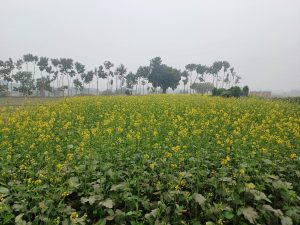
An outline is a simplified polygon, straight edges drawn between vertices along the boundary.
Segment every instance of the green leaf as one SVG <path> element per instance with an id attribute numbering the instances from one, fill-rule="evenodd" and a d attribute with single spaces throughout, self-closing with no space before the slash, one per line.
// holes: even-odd
<path id="1" fill-rule="evenodd" d="M 89 202 L 90 205 L 93 205 L 98 199 L 98 201 L 102 199 L 102 197 L 97 195 L 92 195 L 94 196 L 90 196 L 87 198 L 83 197 L 81 198 L 81 202 L 84 203 Z"/>
<path id="2" fill-rule="evenodd" d="M 263 209 L 267 210 L 268 211 L 273 212 L 275 216 L 281 218 L 283 215 L 282 211 L 279 209 L 275 209 L 273 208 L 269 205 L 263 205 Z"/>
<path id="3" fill-rule="evenodd" d="M 254 224 L 256 219 L 258 218 L 258 215 L 254 208 L 250 207 L 244 207 L 246 208 L 242 208 L 241 211 L 241 212 L 245 218 L 247 220 L 252 224 Z"/>
<path id="4" fill-rule="evenodd" d="M 204 196 L 200 194 L 196 193 L 195 192 L 194 197 L 195 201 L 201 206 L 203 206 L 206 200 Z"/>
<path id="5" fill-rule="evenodd" d="M 150 213 L 145 214 L 145 218 L 148 219 L 152 218 L 151 217 L 151 216 L 155 218 L 156 218 L 159 211 L 159 209 L 155 208 L 157 209 L 153 209 Z"/>
<path id="6" fill-rule="evenodd" d="M 4 187 L 0 187 L 0 194 L 7 195 L 9 194 L 9 189 L 8 189 Z"/>
<path id="7" fill-rule="evenodd" d="M 102 205 L 107 208 L 113 208 L 114 203 L 113 202 L 111 199 L 107 199 L 105 200 L 101 202 L 100 201 L 100 205 Z"/>
<path id="8" fill-rule="evenodd" d="M 110 189 L 110 191 L 117 191 L 125 188 L 125 184 L 123 183 L 116 185 L 112 185 Z"/>
<path id="9" fill-rule="evenodd" d="M 254 189 L 255 190 L 250 190 L 250 192 L 254 197 L 256 201 L 264 200 L 270 203 L 272 203 L 270 199 L 268 199 L 264 193 Z"/>
<path id="10" fill-rule="evenodd" d="M 234 214 L 233 213 L 229 211 L 225 211 L 224 216 L 226 219 L 231 220 L 234 216 Z"/>
<path id="11" fill-rule="evenodd" d="M 80 185 L 78 177 L 71 177 L 70 179 L 69 177 L 68 183 L 70 188 L 76 188 Z"/>
<path id="12" fill-rule="evenodd" d="M 281 220 L 282 225 L 293 225 L 293 222 L 291 218 L 286 216 L 287 217 L 283 217 Z"/>
<path id="13" fill-rule="evenodd" d="M 22 218 L 24 214 L 19 214 L 19 215 L 15 217 L 15 224 L 18 225 L 26 225 L 26 221 L 22 220 Z"/>
<path id="14" fill-rule="evenodd" d="M 106 219 L 101 219 L 94 225 L 105 225 L 106 223 Z"/>

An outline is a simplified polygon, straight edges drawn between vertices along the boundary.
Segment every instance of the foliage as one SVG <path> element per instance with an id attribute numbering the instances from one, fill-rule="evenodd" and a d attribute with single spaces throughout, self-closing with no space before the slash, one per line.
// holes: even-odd
<path id="1" fill-rule="evenodd" d="M 181 79 L 181 72 L 178 70 L 161 63 L 163 62 L 161 60 L 159 57 L 155 57 L 157 58 L 152 59 L 150 65 L 150 71 L 151 71 L 148 78 L 150 83 L 152 83 L 152 84 L 154 88 L 158 88 L 158 87 L 162 88 L 163 93 L 167 93 L 166 92 L 168 88 L 172 88 L 173 90 L 178 86 Z"/>
<path id="2" fill-rule="evenodd" d="M 238 98 L 242 96 L 248 96 L 249 94 L 249 90 L 248 86 L 245 86 L 242 90 L 240 87 L 236 86 L 235 86 L 228 89 L 222 88 L 214 88 L 212 91 L 212 95 L 215 96 L 230 97 L 234 97 Z"/>
<path id="3" fill-rule="evenodd" d="M 8 89 L 7 85 L 1 85 L 0 83 L 0 97 L 3 97 L 8 95 Z"/>
<path id="4" fill-rule="evenodd" d="M 56 102 L 20 108 L 12 112 L 10 108 L 1 108 L 0 125 L 0 224 L 7 224 L 238 224 L 297 224 L 300 220 L 299 183 L 300 169 L 300 113 L 300 105 L 285 102 L 250 98 L 236 99 L 210 98 L 206 96 L 168 95 L 155 95 L 157 96 L 89 97 L 68 98 Z"/>
<path id="5" fill-rule="evenodd" d="M 191 87 L 191 89 L 197 90 L 195 91 L 198 93 L 204 94 L 210 92 L 214 89 L 214 87 L 212 83 L 193 83 Z"/>
<path id="6" fill-rule="evenodd" d="M 249 87 L 248 86 L 244 86 L 242 90 L 243 97 L 244 96 L 249 96 Z"/>
<path id="7" fill-rule="evenodd" d="M 42 77 L 37 79 L 36 85 L 36 89 L 40 91 L 45 91 L 52 92 L 51 81 L 50 77 L 48 76 L 44 77 Z"/>
<path id="8" fill-rule="evenodd" d="M 130 89 L 132 89 L 134 85 L 136 85 L 138 81 L 138 77 L 136 76 L 137 75 L 131 72 L 129 72 L 126 76 L 126 87 Z"/>
<path id="9" fill-rule="evenodd" d="M 20 83 L 20 86 L 18 87 L 14 87 L 14 90 L 19 92 L 23 94 L 23 96 L 27 95 L 31 95 L 33 90 L 35 89 L 33 77 L 32 79 L 32 73 L 30 72 L 26 72 L 22 71 L 24 72 L 18 72 L 14 75 L 13 76 L 14 80 L 18 83 Z"/>

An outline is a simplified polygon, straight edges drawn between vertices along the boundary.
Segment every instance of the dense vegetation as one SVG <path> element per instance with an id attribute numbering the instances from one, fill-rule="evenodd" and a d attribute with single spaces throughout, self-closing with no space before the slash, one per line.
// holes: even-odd
<path id="1" fill-rule="evenodd" d="M 91 70 L 87 70 L 85 66 L 81 63 L 69 58 L 56 58 L 50 59 L 46 57 L 39 57 L 31 54 L 27 54 L 15 62 L 11 59 L 4 61 L 0 60 L 0 96 L 7 95 L 11 92 L 16 91 L 25 96 L 35 95 L 36 96 L 44 96 L 47 94 L 53 96 L 70 96 L 84 93 L 90 95 L 90 86 L 96 86 L 96 95 L 100 95 L 99 82 L 106 82 L 106 88 L 101 94 L 127 94 L 164 93 L 170 88 L 174 90 L 182 83 L 183 87 L 182 93 L 193 92 L 204 93 L 211 92 L 213 88 L 229 88 L 235 86 L 239 83 L 241 78 L 230 65 L 227 61 L 216 61 L 210 66 L 199 64 L 186 64 L 184 72 L 162 63 L 160 56 L 153 58 L 148 66 L 140 66 L 135 73 L 129 72 L 127 68 L 122 64 L 114 68 L 114 64 L 109 61 L 105 61 L 103 65 L 97 66 Z M 40 76 L 36 71 L 37 67 L 40 72 Z M 32 67 L 31 71 L 28 67 Z"/>
<path id="2" fill-rule="evenodd" d="M 284 102 L 248 98 L 236 99 L 215 98 L 193 95 L 156 95 L 137 97 L 85 97 L 69 98 L 39 106 L 22 107 L 12 113 L 10 108 L 1 108 L 0 125 L 0 224 L 177 224 L 284 224 L 299 224 L 300 218 L 300 169 L 300 105 Z"/>

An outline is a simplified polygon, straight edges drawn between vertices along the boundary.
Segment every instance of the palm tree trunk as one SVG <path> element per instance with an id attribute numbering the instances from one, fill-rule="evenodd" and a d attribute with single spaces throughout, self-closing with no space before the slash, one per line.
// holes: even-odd
<path id="1" fill-rule="evenodd" d="M 190 77 L 190 84 L 189 91 L 191 95 L 191 80 L 192 78 L 191 73 L 189 77 Z"/>
<path id="2" fill-rule="evenodd" d="M 224 72 L 222 82 L 222 89 L 224 85 L 225 72 L 224 70 Z"/>
<path id="3" fill-rule="evenodd" d="M 97 97 L 99 94 L 98 83 L 98 79 L 99 79 L 97 75 Z"/>

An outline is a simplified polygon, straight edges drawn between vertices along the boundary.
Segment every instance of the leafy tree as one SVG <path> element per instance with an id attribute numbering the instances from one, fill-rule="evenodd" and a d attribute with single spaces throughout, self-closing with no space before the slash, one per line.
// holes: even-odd
<path id="1" fill-rule="evenodd" d="M 37 79 L 36 86 L 36 88 L 40 91 L 45 91 L 52 92 L 53 88 L 52 90 L 51 84 L 51 80 L 49 75 L 48 75 Z"/>
<path id="2" fill-rule="evenodd" d="M 113 71 L 112 73 L 111 68 L 115 65 L 109 61 L 105 61 L 104 64 L 104 68 L 105 66 L 107 77 L 106 75 L 107 79 L 107 90 L 109 89 L 109 85 L 112 85 L 112 82 L 110 81 L 110 77 L 113 77 Z"/>
<path id="3" fill-rule="evenodd" d="M 6 82 L 12 81 L 12 79 L 10 75 L 14 68 L 14 64 L 11 58 L 8 59 L 10 60 L 5 61 L 1 61 L 0 59 L 0 82 L 1 80 L 4 81 L 8 81 Z"/>
<path id="4" fill-rule="evenodd" d="M 242 90 L 243 94 L 243 96 L 248 96 L 249 94 L 249 87 L 248 86 L 244 86 Z"/>
<path id="5" fill-rule="evenodd" d="M 151 84 L 152 82 L 152 84 L 153 87 L 156 91 L 159 86 L 158 82 L 160 74 L 160 69 L 162 62 L 161 58 L 159 57 L 154 57 L 150 62 L 150 73 L 148 79 Z"/>
<path id="6" fill-rule="evenodd" d="M 22 71 L 18 72 L 14 75 L 13 76 L 14 80 L 18 83 L 20 83 L 20 86 L 18 87 L 14 87 L 14 90 L 19 92 L 23 94 L 23 96 L 27 95 L 31 95 L 32 94 L 32 90 L 34 90 L 34 81 L 31 72 L 27 72 Z"/>
<path id="7" fill-rule="evenodd" d="M 12 83 L 13 80 L 11 74 L 14 69 L 15 66 L 11 58 L 10 58 L 6 61 L 1 61 L 0 59 L 0 89 L 1 95 L 6 92 L 8 91 L 8 86 L 10 81 Z M 4 82 L 6 82 L 6 86 L 5 84 Z"/>
<path id="8" fill-rule="evenodd" d="M 117 91 L 117 81 L 118 79 L 122 80 L 127 72 L 127 68 L 122 64 L 121 64 L 116 68 L 115 72 L 116 84 L 116 93 Z"/>
<path id="9" fill-rule="evenodd" d="M 138 77 L 136 76 L 137 75 L 131 72 L 130 72 L 126 75 L 125 80 L 126 78 L 126 86 L 128 89 L 132 89 L 134 86 L 135 85 L 136 85 L 138 81 Z"/>
<path id="10" fill-rule="evenodd" d="M 234 87 L 232 87 L 229 89 L 231 96 L 238 98 L 238 97 L 242 96 L 243 93 L 240 87 L 236 86 Z"/>
<path id="11" fill-rule="evenodd" d="M 81 81 L 77 78 L 76 77 L 73 81 L 74 87 L 75 87 L 76 95 L 78 91 L 82 91 L 83 89 L 83 85 Z"/>
<path id="12" fill-rule="evenodd" d="M 212 91 L 212 95 L 215 96 L 220 96 L 227 90 L 223 88 L 218 88 L 214 87 Z"/>
<path id="13" fill-rule="evenodd" d="M 213 96 L 231 97 L 235 97 L 238 98 L 243 95 L 243 92 L 240 87 L 236 86 L 235 86 L 233 87 L 232 87 L 226 90 L 227 89 L 221 88 L 214 88 L 212 91 Z"/>
<path id="14" fill-rule="evenodd" d="M 173 90 L 178 86 L 181 79 L 181 72 L 178 70 L 161 63 L 161 59 L 159 57 L 155 57 L 157 58 L 152 59 L 150 64 L 151 72 L 149 75 L 149 82 L 153 84 L 151 85 L 155 88 L 159 87 L 162 88 L 163 93 L 167 93 L 166 92 L 168 88 L 172 88 Z"/>

